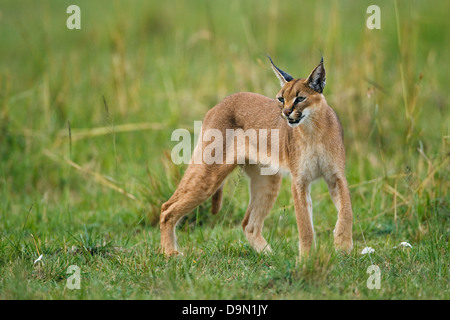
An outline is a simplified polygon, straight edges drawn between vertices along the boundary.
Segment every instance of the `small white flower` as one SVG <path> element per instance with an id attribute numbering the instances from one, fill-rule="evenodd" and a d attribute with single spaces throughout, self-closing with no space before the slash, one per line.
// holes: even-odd
<path id="1" fill-rule="evenodd" d="M 33 264 L 36 264 L 37 262 L 42 260 L 43 256 L 42 254 L 38 257 L 39 258 L 35 260 Z"/>
<path id="2" fill-rule="evenodd" d="M 412 248 L 412 245 L 407 242 L 401 242 L 400 245 L 401 246 L 405 248 Z"/>
<path id="3" fill-rule="evenodd" d="M 362 251 L 361 253 L 362 255 L 370 253 L 373 253 L 375 250 L 371 247 L 365 247 Z"/>

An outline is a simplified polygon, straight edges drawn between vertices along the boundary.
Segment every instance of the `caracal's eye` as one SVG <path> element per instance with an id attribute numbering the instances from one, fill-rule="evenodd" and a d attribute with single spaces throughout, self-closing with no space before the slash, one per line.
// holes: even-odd
<path id="1" fill-rule="evenodd" d="M 302 96 L 298 97 L 295 99 L 295 104 L 302 102 L 307 98 L 305 97 L 300 97 Z"/>
<path id="2" fill-rule="evenodd" d="M 278 101 L 282 103 L 284 103 L 284 101 L 285 101 L 283 97 L 278 97 Z"/>

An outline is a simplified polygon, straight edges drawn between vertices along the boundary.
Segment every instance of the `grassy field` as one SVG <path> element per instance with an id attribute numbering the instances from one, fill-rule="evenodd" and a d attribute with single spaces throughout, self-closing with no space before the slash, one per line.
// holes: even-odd
<path id="1" fill-rule="evenodd" d="M 381 30 L 369 30 L 366 26 L 368 1 L 180 1 L 23 1 L 1 0 L 0 13 L 0 299 L 449 299 L 449 129 L 448 58 L 450 54 L 449 1 L 377 1 L 381 11 Z M 194 120 L 202 120 L 207 110 L 228 95 L 240 91 L 251 91 L 274 97 L 280 87 L 264 54 L 270 54 L 280 68 L 297 77 L 306 77 L 323 54 L 328 75 L 324 94 L 343 122 L 347 159 L 347 172 L 354 212 L 354 250 L 347 256 L 335 252 L 332 244 L 336 213 L 324 182 L 313 184 L 312 195 L 317 247 L 308 260 L 298 261 L 298 236 L 288 178 L 284 180 L 279 197 L 265 225 L 265 235 L 275 252 L 269 256 L 255 253 L 248 244 L 240 226 L 248 203 L 247 178 L 237 170 L 226 181 L 222 212 L 212 217 L 208 200 L 178 226 L 178 238 L 184 257 L 166 260 L 159 252 L 159 206 L 170 197 L 186 167 L 174 165 L 170 158 L 172 130 L 179 128 L 193 129 Z M 76 3 L 81 9 L 81 30 L 68 30 L 66 7 Z M 81 273 L 80 290 L 67 288 L 70 265 L 78 266 Z M 380 267 L 380 289 L 369 289 L 367 268 L 372 265 Z M 360 253 L 367 245 L 376 250 L 368 256 Z M 410 249 L 398 246 L 404 240 L 413 245 Z"/>

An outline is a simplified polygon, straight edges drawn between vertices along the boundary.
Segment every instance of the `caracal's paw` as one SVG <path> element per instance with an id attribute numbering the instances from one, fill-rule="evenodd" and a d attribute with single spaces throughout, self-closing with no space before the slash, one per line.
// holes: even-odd
<path id="1" fill-rule="evenodd" d="M 166 250 L 162 249 L 161 252 L 164 256 L 169 257 L 179 257 L 183 256 L 183 253 L 173 249 L 174 250 Z"/>
<path id="2" fill-rule="evenodd" d="M 353 242 L 351 236 L 350 237 L 346 237 L 342 235 L 338 235 L 334 237 L 334 241 L 335 249 L 338 251 L 344 252 L 348 254 L 349 253 L 350 253 L 353 247 Z"/>
<path id="3" fill-rule="evenodd" d="M 267 255 L 272 253 L 272 251 L 271 247 L 267 244 L 263 245 L 257 246 L 253 246 L 253 247 L 257 253 L 265 254 Z"/>

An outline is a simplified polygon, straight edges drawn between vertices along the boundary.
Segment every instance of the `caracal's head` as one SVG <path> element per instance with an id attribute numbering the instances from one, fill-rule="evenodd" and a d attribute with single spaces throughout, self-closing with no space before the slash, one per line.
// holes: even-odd
<path id="1" fill-rule="evenodd" d="M 315 109 L 320 105 L 323 98 L 322 94 L 326 81 L 326 75 L 322 57 L 319 64 L 306 79 L 294 79 L 292 76 L 276 67 L 270 57 L 269 57 L 273 70 L 280 81 L 281 88 L 276 97 L 281 111 L 281 115 L 287 122 L 290 127 L 296 127 L 307 121 L 310 116 L 314 113 Z"/>

